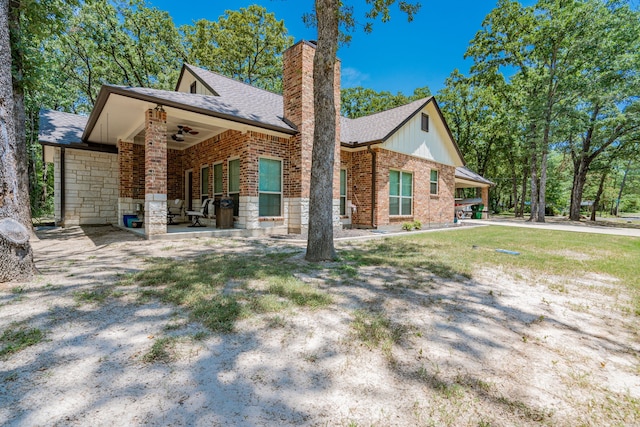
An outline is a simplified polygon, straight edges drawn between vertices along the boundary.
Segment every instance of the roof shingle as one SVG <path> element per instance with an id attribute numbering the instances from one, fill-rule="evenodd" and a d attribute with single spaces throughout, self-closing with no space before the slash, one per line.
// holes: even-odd
<path id="1" fill-rule="evenodd" d="M 82 135 L 88 119 L 88 117 L 75 114 L 49 110 L 41 110 L 39 116 L 39 141 L 43 142 L 60 144 L 65 145 L 82 142 Z"/>

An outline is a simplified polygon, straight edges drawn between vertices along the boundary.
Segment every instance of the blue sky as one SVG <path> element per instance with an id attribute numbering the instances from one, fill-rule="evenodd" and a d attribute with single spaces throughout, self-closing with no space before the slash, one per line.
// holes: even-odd
<path id="1" fill-rule="evenodd" d="M 421 0 L 422 8 L 412 23 L 408 23 L 405 15 L 393 6 L 391 20 L 387 23 L 375 22 L 373 33 L 365 34 L 363 30 L 356 31 L 350 44 L 340 48 L 338 55 L 342 63 L 342 87 L 361 86 L 379 91 L 401 92 L 410 95 L 416 87 L 428 86 L 434 94 L 443 87 L 445 80 L 455 68 L 466 74 L 471 64 L 470 60 L 462 59 L 468 44 L 479 29 L 484 18 L 497 4 L 494 0 L 455 0 L 446 2 L 430 0 Z M 307 28 L 302 22 L 302 15 L 312 10 L 314 0 L 263 0 L 259 1 L 241 0 L 147 0 L 153 5 L 170 13 L 176 25 L 189 24 L 201 18 L 216 20 L 227 10 L 235 10 L 253 4 L 259 4 L 275 14 L 276 18 L 285 21 L 285 26 L 296 41 L 303 39 L 311 40 L 316 38 L 315 29 Z M 356 17 L 363 17 L 367 7 L 364 0 L 354 0 L 346 2 L 354 5 Z"/>

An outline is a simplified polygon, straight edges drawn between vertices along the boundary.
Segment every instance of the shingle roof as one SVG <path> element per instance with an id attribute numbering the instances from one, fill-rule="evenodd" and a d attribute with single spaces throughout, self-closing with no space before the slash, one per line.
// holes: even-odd
<path id="1" fill-rule="evenodd" d="M 384 141 L 400 127 L 404 124 L 428 103 L 434 97 L 429 97 L 414 101 L 408 104 L 381 112 L 355 119 L 351 119 L 344 117 L 341 118 L 341 141 L 348 143 L 363 143 L 375 141 Z"/>
<path id="2" fill-rule="evenodd" d="M 473 181 L 490 185 L 496 185 L 493 182 L 472 171 L 466 167 L 457 167 L 455 171 L 455 177 L 458 178 Z"/>
<path id="3" fill-rule="evenodd" d="M 41 110 L 39 117 L 39 141 L 43 142 L 67 145 L 74 143 L 81 143 L 83 131 L 87 123 L 88 117 L 74 114 L 50 110 Z"/>
<path id="4" fill-rule="evenodd" d="M 252 97 L 253 101 L 236 93 L 231 89 L 229 95 L 215 96 L 146 88 L 138 88 L 108 85 L 103 86 L 107 88 L 112 88 L 113 92 L 124 94 L 128 93 L 135 97 L 140 96 L 158 101 L 165 101 L 172 104 L 182 105 L 187 109 L 195 109 L 207 111 L 231 118 L 241 119 L 283 129 L 289 131 L 295 130 L 281 118 L 282 103 L 280 99 L 280 109 L 276 108 L 272 99 L 270 103 L 268 97 L 263 96 L 256 100 L 254 92 Z"/>
<path id="5" fill-rule="evenodd" d="M 287 128 L 292 129 L 290 125 L 285 123 L 283 119 L 283 100 L 282 95 L 274 93 L 268 91 L 192 65 L 185 64 L 185 68 L 188 69 L 202 81 L 222 99 L 227 103 L 234 106 L 238 111 L 257 119 L 257 121 L 266 120 L 271 124 L 285 125 Z"/>

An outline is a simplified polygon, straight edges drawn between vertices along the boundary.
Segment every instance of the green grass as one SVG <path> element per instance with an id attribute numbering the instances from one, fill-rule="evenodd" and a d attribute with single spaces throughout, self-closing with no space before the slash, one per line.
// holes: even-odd
<path id="1" fill-rule="evenodd" d="M 376 348 L 381 348 L 384 354 L 390 359 L 392 355 L 392 348 L 394 344 L 399 344 L 407 330 L 405 326 L 393 322 L 381 312 L 368 310 L 356 310 L 354 313 L 354 320 L 351 326 L 357 339 L 358 339 L 371 349 Z"/>
<path id="2" fill-rule="evenodd" d="M 215 332 L 231 332 L 237 321 L 254 315 L 276 313 L 295 307 L 320 308 L 332 303 L 327 293 L 298 279 L 297 275 L 308 274 L 324 277 L 325 283 L 356 283 L 362 267 L 377 266 L 394 269 L 386 274 L 411 277 L 418 273 L 426 273 L 450 279 L 471 278 L 479 268 L 499 266 L 507 273 L 542 281 L 551 275 L 578 277 L 593 274 L 604 274 L 619 279 L 620 286 L 630 290 L 635 302 L 631 311 L 640 316 L 640 275 L 636 274 L 640 250 L 640 239 L 636 238 L 493 226 L 478 228 L 463 228 L 448 232 L 408 235 L 364 242 L 339 252 L 340 260 L 328 266 L 301 262 L 296 251 L 260 253 L 255 252 L 230 254 L 214 252 L 185 260 L 162 258 L 148 259 L 146 271 L 122 277 L 122 284 L 137 284 L 143 287 L 141 298 L 153 297 L 187 308 L 192 319 L 201 322 Z M 382 319 L 362 318 L 355 321 L 375 327 Z M 518 256 L 495 252 L 497 248 L 520 252 Z M 101 295 L 78 295 L 81 300 L 97 300 Z M 555 292 L 569 292 L 563 283 Z M 365 342 L 376 342 L 373 334 Z M 418 286 L 409 280 L 404 286 Z M 381 331 L 390 327 L 380 324 Z"/>
<path id="3" fill-rule="evenodd" d="M 0 358 L 3 358 L 15 353 L 27 347 L 37 344 L 42 340 L 44 336 L 43 332 L 36 328 L 27 328 L 17 325 L 13 325 L 4 331 L 0 338 Z"/>
<path id="4" fill-rule="evenodd" d="M 229 255 L 212 253 L 189 260 L 176 261 L 164 258 L 148 259 L 149 266 L 146 270 L 127 279 L 146 288 L 140 293 L 144 297 L 156 296 L 163 301 L 186 307 L 189 311 L 192 319 L 200 322 L 210 329 L 217 332 L 232 332 L 237 321 L 258 314 L 279 312 L 293 306 L 319 308 L 332 302 L 329 295 L 296 278 L 293 274 L 296 270 L 296 264 L 289 259 L 296 253 L 239 254 Z"/>
<path id="5" fill-rule="evenodd" d="M 173 337 L 164 337 L 162 338 L 156 339 L 150 350 L 143 357 L 143 361 L 150 363 L 160 362 L 165 363 L 172 362 L 170 361 L 174 360 L 174 355 L 173 355 L 177 340 L 177 338 Z"/>
<path id="6" fill-rule="evenodd" d="M 573 277 L 591 274 L 605 274 L 619 279 L 620 283 L 633 293 L 635 300 L 635 313 L 640 316 L 640 276 L 637 272 L 640 255 L 640 238 L 630 237 L 493 226 L 469 229 L 464 228 L 448 232 L 420 234 L 369 241 L 359 248 L 339 253 L 346 263 L 357 266 L 390 266 L 402 269 L 423 269 L 445 278 L 452 278 L 456 276 L 471 277 L 478 268 L 484 266 L 499 266 L 510 272 L 527 271 L 535 277 L 569 274 Z M 518 256 L 496 252 L 496 248 L 519 252 Z M 579 259 L 568 255 L 572 253 L 582 254 Z"/>
<path id="7" fill-rule="evenodd" d="M 84 303 L 92 303 L 99 304 L 104 302 L 108 297 L 112 295 L 112 290 L 107 287 L 98 287 L 91 290 L 87 290 L 77 291 L 73 292 L 73 296 L 75 301 L 79 304 Z"/>

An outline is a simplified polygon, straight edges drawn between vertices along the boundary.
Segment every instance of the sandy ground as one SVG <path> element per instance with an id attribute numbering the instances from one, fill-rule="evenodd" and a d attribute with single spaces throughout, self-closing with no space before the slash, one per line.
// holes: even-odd
<path id="1" fill-rule="evenodd" d="M 630 300 L 616 279 L 602 275 L 583 277 L 576 271 L 561 277 L 532 277 L 530 273 L 484 269 L 470 278 L 441 279 L 426 270 L 408 275 L 390 268 L 366 267 L 349 283 L 332 282 L 326 277 L 309 275 L 301 278 L 332 294 L 335 302 L 324 310 L 292 309 L 277 316 L 259 316 L 238 323 L 236 333 L 206 334 L 203 340 L 192 339 L 205 328 L 187 321 L 187 315 L 177 307 L 139 298 L 138 288 L 116 284 L 122 275 L 142 269 L 146 257 L 191 257 L 214 250 L 241 254 L 256 251 L 299 250 L 287 242 L 266 239 L 196 240 L 149 242 L 106 226 L 43 231 L 33 245 L 40 274 L 29 284 L 0 284 L 0 331 L 19 325 L 44 331 L 44 341 L 0 360 L 0 425 L 38 426 L 113 425 L 204 425 L 401 425 L 500 426 L 523 425 L 640 425 L 640 344 L 637 318 L 629 312 Z M 404 333 L 402 341 L 389 350 L 371 349 L 354 339 L 352 327 L 355 309 L 370 307 L 385 313 Z M 178 336 L 171 362 L 145 362 L 144 356 L 159 337 Z M 102 302 L 80 302 L 80 292 L 111 287 L 114 294 Z M 580 260 L 581 253 L 564 254 Z M 339 243 L 343 248 L 361 243 Z"/>

